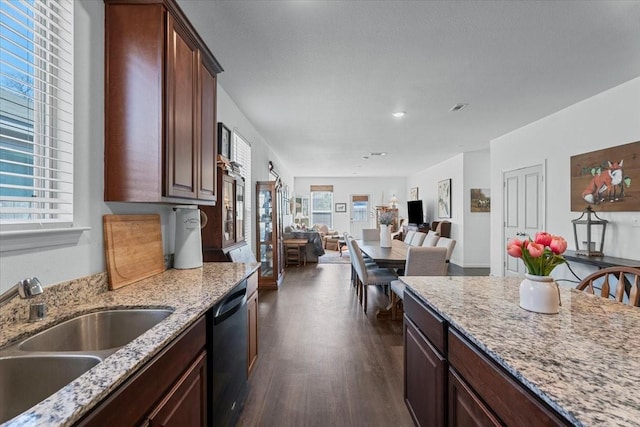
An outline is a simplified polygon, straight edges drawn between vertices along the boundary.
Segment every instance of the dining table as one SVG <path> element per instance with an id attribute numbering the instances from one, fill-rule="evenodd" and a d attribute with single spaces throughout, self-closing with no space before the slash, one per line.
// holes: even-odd
<path id="1" fill-rule="evenodd" d="M 380 240 L 356 240 L 362 252 L 374 260 L 379 267 L 383 268 L 404 269 L 409 245 L 400 240 L 392 239 L 391 241 L 392 247 L 380 247 Z"/>
<path id="2" fill-rule="evenodd" d="M 380 247 L 380 240 L 356 240 L 362 253 L 373 259 L 378 267 L 395 269 L 401 273 L 404 269 L 409 245 L 400 240 L 391 239 L 391 247 Z M 389 299 L 389 304 L 383 308 L 379 307 L 376 311 L 376 318 L 392 318 L 392 312 L 391 289 L 386 289 L 387 296 Z"/>

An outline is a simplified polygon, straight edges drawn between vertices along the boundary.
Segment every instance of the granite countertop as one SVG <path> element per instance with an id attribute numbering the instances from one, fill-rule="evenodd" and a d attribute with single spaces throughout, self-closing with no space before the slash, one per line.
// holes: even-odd
<path id="1" fill-rule="evenodd" d="M 409 289 L 447 321 L 537 395 L 573 423 L 580 426 L 637 426 L 640 421 L 640 352 L 636 351 L 640 332 L 640 309 L 584 293 L 561 285 L 561 302 L 560 313 L 556 315 L 538 314 L 519 308 L 519 284 L 522 279 L 491 277 L 401 277 Z"/>
<path id="2" fill-rule="evenodd" d="M 48 398 L 24 413 L 7 422 L 4 426 L 67 426 L 78 420 L 93 407 L 193 323 L 226 294 L 230 289 L 257 269 L 260 264 L 224 263 L 205 263 L 202 268 L 186 270 L 171 270 L 114 291 L 103 292 L 88 297 L 80 303 L 64 304 L 51 310 L 45 321 L 31 324 L 21 321 L 11 324 L 4 323 L 0 335 L 0 347 L 77 315 L 108 308 L 131 308 L 135 307 L 172 308 L 174 313 L 133 341 L 108 357 L 93 368 Z M 106 281 L 106 274 L 97 275 L 99 281 Z M 92 283 L 97 287 L 106 285 L 104 283 Z"/>

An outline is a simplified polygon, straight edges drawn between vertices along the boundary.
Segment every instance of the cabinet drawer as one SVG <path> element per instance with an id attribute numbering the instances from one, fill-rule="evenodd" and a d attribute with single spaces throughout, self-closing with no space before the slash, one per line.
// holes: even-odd
<path id="1" fill-rule="evenodd" d="M 446 354 L 446 322 L 440 316 L 424 305 L 410 292 L 405 292 L 403 303 L 404 312 L 425 336 L 434 346 L 441 353 Z"/>
<path id="2" fill-rule="evenodd" d="M 456 330 L 448 329 L 448 355 L 449 363 L 474 390 L 487 406 L 491 408 L 504 424 L 511 426 L 555 426 L 570 425 L 529 391 L 519 384 L 505 372 L 468 343 Z"/>

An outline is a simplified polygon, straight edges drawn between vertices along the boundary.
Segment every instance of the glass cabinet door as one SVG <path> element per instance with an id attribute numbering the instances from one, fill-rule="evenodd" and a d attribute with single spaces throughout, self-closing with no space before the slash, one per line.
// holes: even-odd
<path id="1" fill-rule="evenodd" d="M 245 218 L 244 220 L 245 212 L 245 188 L 243 179 L 239 178 L 236 181 L 236 242 L 240 242 L 245 240 Z"/>
<path id="2" fill-rule="evenodd" d="M 223 184 L 222 188 L 223 204 L 222 214 L 223 226 L 223 247 L 227 246 L 235 242 L 235 205 L 234 182 L 234 178 L 227 176 L 223 176 Z"/>
<path id="3" fill-rule="evenodd" d="M 261 267 L 261 277 L 274 277 L 274 253 L 273 236 L 274 228 L 272 191 L 268 188 L 258 188 L 258 205 L 256 210 L 258 214 L 258 222 L 259 226 L 258 230 L 259 252 Z"/>

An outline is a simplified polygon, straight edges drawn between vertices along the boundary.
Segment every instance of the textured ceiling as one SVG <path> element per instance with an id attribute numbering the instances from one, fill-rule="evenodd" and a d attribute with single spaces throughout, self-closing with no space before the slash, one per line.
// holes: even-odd
<path id="1" fill-rule="evenodd" d="M 227 1 L 181 0 L 177 1 L 225 69 L 218 81 L 295 176 L 323 177 L 361 176 L 406 176 L 463 152 L 489 148 L 490 140 L 640 75 L 640 1 Z M 454 114 L 448 110 L 457 103 L 469 103 L 468 107 Z M 388 156 L 363 159 L 369 152 L 386 151 Z M 390 115 L 395 110 L 405 110 L 408 114 L 400 120 Z"/>

